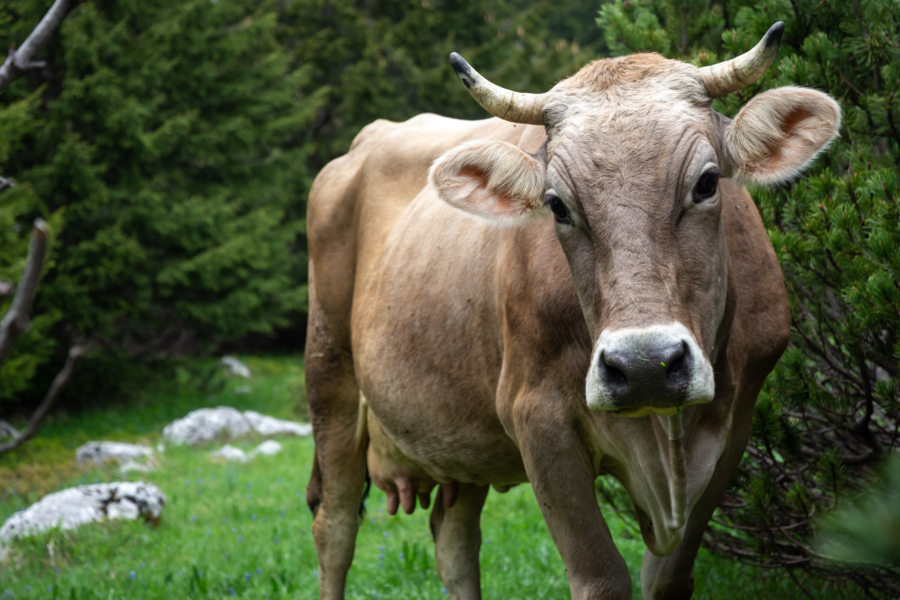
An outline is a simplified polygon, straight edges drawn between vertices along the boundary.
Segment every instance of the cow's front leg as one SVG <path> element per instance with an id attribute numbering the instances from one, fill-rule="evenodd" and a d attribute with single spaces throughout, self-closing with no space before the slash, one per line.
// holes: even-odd
<path id="1" fill-rule="evenodd" d="M 450 598 L 462 600 L 481 599 L 479 559 L 481 541 L 480 516 L 489 489 L 487 486 L 447 484 L 441 484 L 431 514 L 430 525 L 435 542 L 435 553 L 438 572 Z"/>
<path id="2" fill-rule="evenodd" d="M 516 431 L 528 477 L 550 532 L 566 567 L 572 598 L 577 600 L 598 599 L 631 599 L 631 582 L 626 563 L 615 546 L 598 504 L 594 485 L 595 475 L 587 448 L 583 445 L 574 419 L 561 411 L 562 401 L 535 396 L 532 401 L 517 401 Z"/>
<path id="3" fill-rule="evenodd" d="M 343 599 L 347 574 L 352 561 L 359 524 L 359 513 L 366 477 L 366 437 L 359 391 L 355 383 L 349 354 L 336 347 L 320 317 L 321 313 L 312 293 L 306 356 L 306 375 L 307 395 L 315 445 L 314 463 L 307 491 L 307 502 L 314 515 L 313 532 L 320 572 L 320 599 L 336 600 Z"/>

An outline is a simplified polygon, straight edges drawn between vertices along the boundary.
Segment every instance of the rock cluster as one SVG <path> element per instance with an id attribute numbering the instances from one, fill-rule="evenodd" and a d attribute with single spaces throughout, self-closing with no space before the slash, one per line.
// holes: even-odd
<path id="1" fill-rule="evenodd" d="M 55 527 L 70 529 L 86 523 L 107 519 L 142 518 L 154 524 L 159 522 L 166 500 L 162 491 L 148 483 L 126 481 L 77 486 L 47 495 L 31 507 L 13 514 L 0 528 L 0 560 L 6 556 L 10 540 L 39 533 Z M 221 406 L 196 410 L 164 427 L 162 434 L 164 443 L 194 446 L 214 441 L 227 441 L 253 435 L 261 437 L 280 435 L 306 436 L 312 432 L 309 424 L 278 419 L 252 411 L 240 411 L 231 407 Z M 92 463 L 105 468 L 116 464 L 121 474 L 136 471 L 150 471 L 157 467 L 156 452 L 150 446 L 109 441 L 90 441 L 76 449 L 76 462 L 80 467 Z M 249 452 L 228 444 L 210 453 L 211 458 L 246 462 L 260 455 L 273 455 L 281 450 L 281 443 L 268 439 Z M 222 362 L 235 376 L 250 377 L 250 370 L 234 357 L 223 357 Z M 0 422 L 0 439 L 18 433 L 4 422 Z M 163 452 L 166 445 L 159 443 L 157 450 Z"/>

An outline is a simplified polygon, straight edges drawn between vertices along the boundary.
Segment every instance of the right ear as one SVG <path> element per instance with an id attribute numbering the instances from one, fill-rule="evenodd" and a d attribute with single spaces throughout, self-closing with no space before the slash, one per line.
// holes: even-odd
<path id="1" fill-rule="evenodd" d="M 492 221 L 510 223 L 528 217 L 533 210 L 541 206 L 544 190 L 544 163 L 509 143 L 498 141 L 480 140 L 462 144 L 446 152 L 432 164 L 429 174 L 429 181 L 442 200 L 457 208 Z"/>

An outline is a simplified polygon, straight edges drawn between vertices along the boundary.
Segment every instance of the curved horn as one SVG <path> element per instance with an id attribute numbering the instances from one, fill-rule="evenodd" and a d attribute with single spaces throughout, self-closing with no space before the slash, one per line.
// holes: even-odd
<path id="1" fill-rule="evenodd" d="M 534 94 L 517 92 L 497 86 L 486 79 L 470 66 L 468 62 L 455 52 L 450 54 L 450 63 L 460 80 L 478 103 L 486 110 L 497 117 L 517 123 L 534 124 L 540 125 L 544 124 L 542 111 L 547 98 L 546 94 Z"/>
<path id="2" fill-rule="evenodd" d="M 749 51 L 733 59 L 716 64 L 700 68 L 701 79 L 705 86 L 710 97 L 716 98 L 741 89 L 756 81 L 763 75 L 774 59 L 780 45 L 784 29 L 784 22 L 778 21 L 770 28 L 759 43 Z"/>

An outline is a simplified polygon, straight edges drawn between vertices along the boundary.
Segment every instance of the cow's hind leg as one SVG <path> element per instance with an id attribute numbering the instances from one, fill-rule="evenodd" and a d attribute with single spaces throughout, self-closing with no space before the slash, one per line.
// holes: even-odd
<path id="1" fill-rule="evenodd" d="M 438 571 L 442 581 L 451 599 L 481 599 L 480 583 L 479 556 L 481 541 L 480 516 L 489 488 L 485 486 L 448 484 L 442 484 L 431 513 L 430 524 L 435 543 L 435 552 Z"/>
<path id="2" fill-rule="evenodd" d="M 306 374 L 307 396 L 315 443 L 315 459 L 306 499 L 314 514 L 313 532 L 319 564 L 320 599 L 343 599 L 347 573 L 352 561 L 359 522 L 359 507 L 364 492 L 366 475 L 365 454 L 367 442 L 359 393 L 352 370 L 352 362 L 348 353 L 335 348 L 325 330 L 315 317 L 315 311 L 311 311 L 306 352 Z"/>

